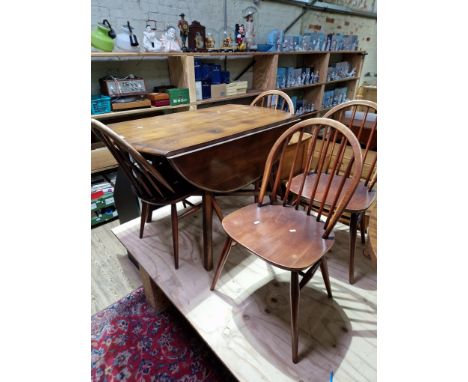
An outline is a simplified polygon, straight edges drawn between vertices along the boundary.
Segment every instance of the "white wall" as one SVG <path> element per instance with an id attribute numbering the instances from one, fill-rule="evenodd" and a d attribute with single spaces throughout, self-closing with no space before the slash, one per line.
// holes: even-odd
<path id="1" fill-rule="evenodd" d="M 147 19 L 154 19 L 158 21 L 158 29 L 162 30 L 169 25 L 176 26 L 181 12 L 185 13 L 185 19 L 190 23 L 194 20 L 198 21 L 209 30 L 222 32 L 224 24 L 223 0 L 91 0 L 91 29 L 104 18 L 108 19 L 117 33 L 122 25 L 129 21 L 141 42 Z M 316 25 L 321 25 L 321 31 L 328 33 L 335 32 L 356 34 L 360 36 L 360 46 L 369 52 L 365 59 L 361 82 L 376 84 L 377 77 L 376 48 L 376 20 L 352 16 L 336 15 L 328 13 L 310 11 L 289 30 L 287 34 L 299 34 Z M 257 33 L 257 42 L 261 43 L 266 41 L 268 32 L 274 29 L 285 29 L 303 10 L 299 7 L 268 1 L 263 1 L 257 6 L 258 12 L 255 18 Z M 103 75 L 118 70 L 128 69 L 127 73 L 138 74 L 151 81 L 150 87 L 161 83 L 158 79 L 150 79 L 149 74 L 153 77 L 161 75 L 167 78 L 167 68 L 163 63 L 150 66 L 145 63 L 120 65 L 113 63 L 95 63 L 92 67 L 92 89 L 94 94 L 97 90 L 96 80 Z M 228 27 L 233 29 L 236 23 L 242 22 L 242 10 L 249 6 L 253 6 L 253 0 L 227 0 Z M 235 72 L 243 69 L 234 65 L 230 69 Z M 365 77 L 366 73 L 370 73 L 369 77 Z"/>

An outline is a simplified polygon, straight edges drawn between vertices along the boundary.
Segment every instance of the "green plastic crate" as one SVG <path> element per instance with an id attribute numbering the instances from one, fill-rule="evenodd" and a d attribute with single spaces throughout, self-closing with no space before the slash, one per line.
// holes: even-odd
<path id="1" fill-rule="evenodd" d="M 171 106 L 175 106 L 189 103 L 189 92 L 188 88 L 170 88 L 172 89 L 167 89 L 166 91 L 169 95 L 170 100 L 170 104 Z"/>

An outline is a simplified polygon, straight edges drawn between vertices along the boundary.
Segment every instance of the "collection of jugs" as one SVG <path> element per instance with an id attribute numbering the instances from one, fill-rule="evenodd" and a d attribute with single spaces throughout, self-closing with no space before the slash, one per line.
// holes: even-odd
<path id="1" fill-rule="evenodd" d="M 98 23 L 96 29 L 91 34 L 91 45 L 95 48 L 107 52 L 112 52 L 115 46 L 119 51 L 139 52 L 139 45 L 137 37 L 133 32 L 133 28 L 128 21 L 126 25 L 122 26 L 122 30 L 117 36 L 108 20 L 104 19 L 102 23 Z"/>

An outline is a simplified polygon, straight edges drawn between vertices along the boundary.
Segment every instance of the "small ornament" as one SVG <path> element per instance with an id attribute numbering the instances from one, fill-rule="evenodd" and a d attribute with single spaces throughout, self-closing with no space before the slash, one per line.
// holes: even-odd
<path id="1" fill-rule="evenodd" d="M 245 30 L 244 24 L 236 24 L 235 27 L 236 40 L 237 48 L 240 51 L 245 51 L 246 49 Z"/>
<path id="2" fill-rule="evenodd" d="M 176 28 L 172 26 L 169 26 L 166 30 L 161 39 L 162 49 L 162 51 L 166 52 L 177 51 L 181 51 L 180 45 L 179 44 L 176 38 Z"/>
<path id="3" fill-rule="evenodd" d="M 143 33 L 143 43 L 142 50 L 145 52 L 157 52 L 161 50 L 161 42 L 157 39 L 156 34 L 156 28 L 153 29 L 150 25 L 147 25 L 145 30 Z"/>
<path id="4" fill-rule="evenodd" d="M 180 32 L 180 36 L 182 44 L 182 51 L 187 51 L 187 38 L 189 34 L 189 25 L 187 21 L 185 19 L 185 15 L 186 14 L 182 13 L 178 16 L 182 18 L 178 21 L 178 27 Z"/>
<path id="5" fill-rule="evenodd" d="M 243 10 L 243 16 L 245 19 L 245 34 L 246 48 L 250 50 L 257 50 L 257 45 L 255 39 L 256 34 L 255 33 L 254 21 L 253 16 L 257 11 L 258 10 L 254 7 L 250 6 Z"/>
<path id="6" fill-rule="evenodd" d="M 188 43 L 188 47 L 190 51 L 201 51 L 205 50 L 205 27 L 195 20 L 190 24 L 189 28 Z"/>
<path id="7" fill-rule="evenodd" d="M 207 49 L 214 49 L 215 47 L 215 41 L 212 35 L 212 33 L 208 32 L 205 41 L 205 45 Z"/>

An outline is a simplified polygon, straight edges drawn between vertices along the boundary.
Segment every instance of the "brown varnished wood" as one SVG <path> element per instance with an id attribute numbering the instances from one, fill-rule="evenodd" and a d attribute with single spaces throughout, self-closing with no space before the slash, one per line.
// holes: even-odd
<path id="1" fill-rule="evenodd" d="M 311 156 L 318 136 L 323 133 L 325 137 L 334 136 L 335 129 L 344 146 L 348 143 L 352 148 L 352 157 L 345 173 L 361 174 L 362 168 L 362 156 L 359 142 L 350 129 L 338 122 L 328 119 L 318 118 L 297 123 L 282 134 L 275 143 L 270 151 L 265 165 L 258 203 L 246 206 L 227 215 L 221 223 L 229 238 L 219 259 L 211 286 L 211 291 L 215 288 L 229 253 L 230 240 L 235 241 L 265 261 L 277 267 L 291 271 L 290 298 L 291 317 L 292 359 L 294 363 L 298 363 L 298 321 L 300 289 L 304 287 L 320 265 L 329 298 L 332 295 L 325 255 L 333 247 L 334 239 L 331 233 L 335 225 L 359 184 L 359 175 L 348 181 L 348 187 L 344 187 L 345 177 L 338 189 L 327 218 L 325 222 L 296 208 L 298 197 L 293 203 L 289 189 L 298 158 L 306 151 Z M 286 148 L 294 135 L 296 142 L 292 161 L 284 161 Z M 289 182 L 284 191 L 278 192 L 282 173 L 289 174 Z M 269 204 L 263 202 L 267 189 L 272 183 L 272 177 L 275 178 Z M 323 168 L 327 150 L 323 149 L 318 160 L 320 172 Z M 310 166 L 306 165 L 301 176 L 306 177 Z M 329 175 L 331 185 L 336 171 L 332 171 Z M 303 144 L 307 145 L 308 149 L 304 150 Z M 283 166 L 290 167 L 285 172 Z M 310 206 L 313 202 L 312 194 Z"/>
<path id="2" fill-rule="evenodd" d="M 366 168 L 358 173 L 352 173 L 354 179 L 358 175 L 362 179 L 344 211 L 351 214 L 350 225 L 350 258 L 349 279 L 350 283 L 354 283 L 354 257 L 357 227 L 358 223 L 358 216 L 364 216 L 365 212 L 372 204 L 376 197 L 376 193 L 373 189 L 377 178 L 376 168 L 377 158 L 372 149 L 376 148 L 377 128 L 377 104 L 373 102 L 364 100 L 356 100 L 338 105 L 326 113 L 324 117 L 334 119 L 344 123 L 354 132 L 362 147 L 363 162 L 367 164 Z M 318 145 L 319 149 L 311 158 L 310 154 L 305 161 L 312 161 L 310 167 L 312 171 L 306 177 L 298 176 L 291 180 L 290 190 L 308 202 L 311 209 L 311 198 L 319 216 L 324 212 L 325 206 L 330 210 L 334 209 L 336 197 L 339 193 L 340 187 L 346 189 L 353 180 L 347 178 L 350 173 L 350 149 L 344 145 L 342 140 L 337 146 L 335 137 L 329 145 L 330 140 L 323 136 Z M 328 158 L 328 164 L 325 168 L 327 174 L 322 174 L 322 164 L 319 159 L 324 156 Z M 364 219 L 361 219 L 361 241 L 365 241 L 365 230 Z"/>
<path id="3" fill-rule="evenodd" d="M 291 272 L 290 293 L 291 317 L 291 326 L 292 348 L 292 359 L 293 363 L 297 363 L 299 361 L 298 352 L 298 344 L 299 328 L 298 324 L 300 291 L 299 282 L 299 276 L 297 272 Z"/>
<path id="4" fill-rule="evenodd" d="M 278 137 L 290 126 L 290 121 L 283 125 L 251 135 L 246 136 L 185 155 L 169 158 L 169 160 L 178 173 L 191 183 L 201 189 L 212 192 L 223 193 L 232 192 L 248 186 L 261 176 L 266 158 L 270 149 Z"/>
<path id="5" fill-rule="evenodd" d="M 354 263 L 355 255 L 355 248 L 357 235 L 358 217 L 359 216 L 356 212 L 351 214 L 350 225 L 350 230 L 349 253 L 349 280 L 350 284 L 354 284 L 355 279 L 354 278 L 354 269 L 355 261 Z"/>
<path id="6" fill-rule="evenodd" d="M 212 229 L 213 207 L 213 194 L 210 192 L 204 192 L 203 197 L 203 227 L 204 257 L 203 255 L 204 268 L 207 270 L 211 270 L 213 266 L 212 240 Z"/>
<path id="7" fill-rule="evenodd" d="M 363 181 L 360 181 L 350 201 L 346 207 L 345 211 L 350 212 L 361 212 L 367 210 L 373 203 L 376 197 L 376 191 L 369 192 Z M 320 178 L 314 200 L 316 202 L 321 202 L 325 193 L 330 176 L 329 174 L 323 174 Z M 335 175 L 330 186 L 325 205 L 331 205 L 335 195 L 343 176 L 339 175 Z M 302 191 L 303 197 L 307 198 L 311 193 L 317 177 L 315 173 L 306 177 Z M 301 176 L 297 176 L 292 179 L 291 186 L 291 191 L 297 194 L 299 193 L 302 180 Z M 350 179 L 345 179 L 345 183 L 344 188 L 347 189 L 351 183 Z"/>
<path id="8" fill-rule="evenodd" d="M 328 268 L 327 260 L 326 256 L 323 256 L 321 260 L 320 265 L 322 276 L 323 279 L 326 287 L 327 293 L 329 298 L 332 298 L 331 284 L 330 283 Z"/>
<path id="9" fill-rule="evenodd" d="M 176 155 L 187 154 L 196 149 L 206 149 L 218 143 L 223 143 L 228 140 L 241 137 L 276 125 L 291 119 L 291 114 L 276 110 L 272 110 L 244 105 L 229 104 L 219 106 L 159 116 L 116 123 L 109 125 L 116 133 L 123 136 L 128 143 L 135 147 L 135 149 L 142 153 L 172 157 Z"/>
<path id="10" fill-rule="evenodd" d="M 178 269 L 178 221 L 176 203 L 185 199 L 190 196 L 198 193 L 193 186 L 179 178 L 171 176 L 169 179 L 163 175 L 166 171 L 164 166 L 160 166 L 162 173 L 152 164 L 163 163 L 158 161 L 151 163 L 145 158 L 129 143 L 107 126 L 96 120 L 92 119 L 91 122 L 92 131 L 102 140 L 112 154 L 131 183 L 138 197 L 140 198 L 142 207 L 141 212 L 139 237 L 143 238 L 145 223 L 151 220 L 151 214 L 155 206 L 171 205 L 173 236 L 175 268 Z"/>
<path id="11" fill-rule="evenodd" d="M 171 215 L 172 233 L 174 257 L 175 269 L 179 269 L 179 256 L 178 225 L 178 217 L 176 204 L 172 203 L 174 204 L 171 204 Z"/>
<path id="12" fill-rule="evenodd" d="M 266 261 L 283 269 L 292 270 L 302 270 L 306 269 L 319 260 L 333 246 L 334 238 L 323 239 L 324 222 L 316 222 L 313 216 L 308 216 L 302 211 L 291 208 L 286 208 L 281 205 L 267 205 L 260 207 L 254 203 L 230 214 L 223 219 L 222 225 L 228 235 L 235 241 L 241 244 L 249 250 Z"/>

